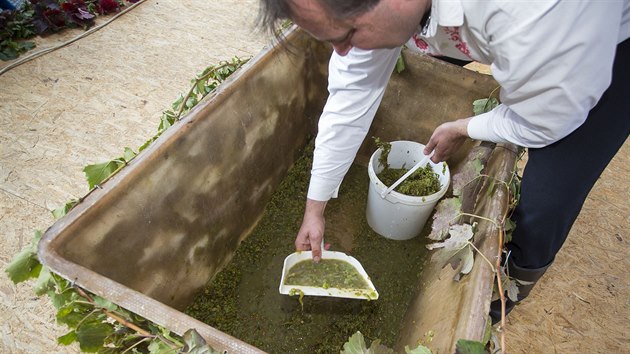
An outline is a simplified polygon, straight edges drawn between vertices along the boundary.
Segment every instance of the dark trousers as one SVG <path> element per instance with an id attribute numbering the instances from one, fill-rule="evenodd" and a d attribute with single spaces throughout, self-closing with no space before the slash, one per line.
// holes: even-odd
<path id="1" fill-rule="evenodd" d="M 513 216 L 516 226 L 512 240 L 507 246 L 514 263 L 523 268 L 540 268 L 550 264 L 564 242 L 588 194 L 603 171 L 630 134 L 630 38 L 618 45 L 613 70 L 613 75 L 611 84 L 598 103 L 590 112 L 586 122 L 571 134 L 559 141 L 546 147 L 528 150 L 528 161 L 524 170 L 521 188 L 521 198 Z M 630 184 L 630 176 L 626 179 Z"/>

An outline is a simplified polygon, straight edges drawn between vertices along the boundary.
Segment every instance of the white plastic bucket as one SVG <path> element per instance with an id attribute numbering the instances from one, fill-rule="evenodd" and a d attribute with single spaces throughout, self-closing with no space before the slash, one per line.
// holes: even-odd
<path id="1" fill-rule="evenodd" d="M 445 194 L 450 182 L 450 172 L 446 163 L 442 162 L 437 164 L 429 161 L 433 171 L 438 174 L 441 185 L 441 189 L 436 193 L 426 196 L 419 197 L 406 195 L 392 191 L 383 198 L 380 194 L 388 188 L 376 176 L 385 168 L 380 165 L 378 160 L 383 149 L 379 149 L 371 155 L 368 167 L 368 172 L 370 180 L 366 213 L 368 223 L 373 230 L 384 237 L 397 240 L 407 240 L 416 236 L 420 233 L 438 201 Z M 423 156 L 424 145 L 416 142 L 408 141 L 394 141 L 388 156 L 388 163 L 391 168 L 412 168 Z"/>

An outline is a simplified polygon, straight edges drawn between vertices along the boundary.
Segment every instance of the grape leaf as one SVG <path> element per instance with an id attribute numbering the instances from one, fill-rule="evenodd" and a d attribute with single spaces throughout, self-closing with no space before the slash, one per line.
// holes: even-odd
<path id="1" fill-rule="evenodd" d="M 127 162 L 131 161 L 136 155 L 136 154 L 131 148 L 127 147 L 125 147 L 123 157 L 123 159 Z"/>
<path id="2" fill-rule="evenodd" d="M 380 343 L 380 340 L 376 339 L 377 340 L 372 341 L 371 345 L 367 352 L 369 354 L 396 354 L 396 352 L 392 349 Z"/>
<path id="3" fill-rule="evenodd" d="M 85 352 L 96 352 L 103 347 L 106 338 L 114 332 L 113 328 L 111 324 L 95 321 L 86 321 L 76 331 L 76 340 L 79 342 L 81 350 Z"/>
<path id="4" fill-rule="evenodd" d="M 516 227 L 516 223 L 512 220 L 510 218 L 506 218 L 504 224 L 504 243 L 509 243 L 512 239 L 513 231 L 514 231 Z"/>
<path id="5" fill-rule="evenodd" d="M 399 74 L 405 70 L 405 63 L 402 54 L 399 54 L 398 58 L 396 62 L 395 69 L 398 74 Z"/>
<path id="6" fill-rule="evenodd" d="M 460 172 L 456 174 L 452 177 L 453 189 L 453 194 L 457 196 L 461 195 L 464 187 L 473 180 L 479 176 L 484 167 L 480 159 L 474 159 L 467 162 L 462 168 Z"/>
<path id="7" fill-rule="evenodd" d="M 165 343 L 160 340 L 155 340 L 151 341 L 148 347 L 149 353 L 154 354 L 166 353 L 173 352 L 173 349 Z"/>
<path id="8" fill-rule="evenodd" d="M 455 354 L 488 354 L 483 343 L 476 341 L 461 339 L 457 341 Z"/>
<path id="9" fill-rule="evenodd" d="M 16 254 L 11 262 L 5 270 L 12 281 L 16 284 L 39 276 L 42 266 L 37 257 L 37 245 L 42 236 L 42 231 L 36 230 L 34 238 L 30 244 L 17 254 Z"/>
<path id="10" fill-rule="evenodd" d="M 42 266 L 42 268 L 39 275 L 35 285 L 35 291 L 36 295 L 41 296 L 54 289 L 54 284 L 52 274 L 48 268 Z"/>
<path id="11" fill-rule="evenodd" d="M 518 288 L 516 280 L 515 280 L 511 278 L 510 277 L 507 283 L 506 292 L 508 297 L 511 301 L 516 302 L 518 301 L 519 288 Z"/>
<path id="12" fill-rule="evenodd" d="M 94 296 L 93 298 L 95 305 L 101 308 L 103 308 L 109 311 L 116 311 L 119 307 L 110 301 L 103 298 L 99 296 Z"/>
<path id="13" fill-rule="evenodd" d="M 383 345 L 381 345 L 379 340 L 374 340 L 371 345 L 369 349 L 368 349 L 364 338 L 361 332 L 358 331 L 353 335 L 349 338 L 348 342 L 344 343 L 343 348 L 340 354 L 396 354 L 393 350 Z"/>
<path id="14" fill-rule="evenodd" d="M 53 216 L 56 220 L 67 214 L 67 212 L 73 208 L 79 201 L 75 199 L 72 199 L 67 203 L 63 206 L 52 211 Z"/>
<path id="15" fill-rule="evenodd" d="M 514 302 L 518 302 L 518 295 L 520 291 L 519 286 L 524 285 L 530 285 L 534 283 L 529 281 L 520 280 L 509 276 L 506 272 L 506 266 L 499 267 L 499 271 L 502 287 L 505 293 L 510 300 Z M 497 289 L 496 285 L 492 295 L 492 301 L 500 299 Z"/>
<path id="16" fill-rule="evenodd" d="M 75 328 L 86 316 L 79 310 L 74 308 L 74 301 L 66 304 L 58 310 L 56 315 L 56 319 L 58 323 L 65 324 L 71 328 Z"/>
<path id="17" fill-rule="evenodd" d="M 449 227 L 455 223 L 461 211 L 461 200 L 456 197 L 454 198 L 449 198 L 441 200 L 436 207 L 436 211 L 433 217 L 432 230 L 428 237 L 429 239 L 437 241 L 444 240 L 448 234 Z"/>
<path id="18" fill-rule="evenodd" d="M 77 336 L 75 331 L 73 330 L 68 333 L 62 336 L 58 337 L 57 342 L 60 344 L 65 345 L 69 345 L 76 341 L 77 340 Z"/>
<path id="19" fill-rule="evenodd" d="M 189 330 L 185 332 L 183 337 L 185 344 L 184 348 L 179 353 L 200 354 L 222 354 L 215 350 L 207 344 L 205 340 L 201 336 L 198 332 L 193 329 L 189 329 Z"/>
<path id="20" fill-rule="evenodd" d="M 449 228 L 450 237 L 444 241 L 427 245 L 426 247 L 430 250 L 441 248 L 432 255 L 431 260 L 437 262 L 441 268 L 450 263 L 454 265 L 461 261 L 462 263 L 460 273 L 467 274 L 471 271 L 474 263 L 473 252 L 470 246 L 469 241 L 473 236 L 472 226 L 468 224 L 463 224 L 461 225 L 454 225 Z"/>
<path id="21" fill-rule="evenodd" d="M 48 294 L 54 306 L 58 311 L 68 303 L 76 300 L 78 296 L 76 292 L 72 291 L 61 291 L 63 292 L 50 291 Z"/>
<path id="22" fill-rule="evenodd" d="M 417 348 L 413 349 L 411 349 L 407 346 L 405 346 L 405 353 L 408 354 L 432 354 L 430 349 L 422 345 L 419 345 Z"/>
<path id="23" fill-rule="evenodd" d="M 122 163 L 116 160 L 112 160 L 107 162 L 85 166 L 83 170 L 85 174 L 89 184 L 89 188 L 91 189 L 109 177 L 121 167 Z"/>
<path id="24" fill-rule="evenodd" d="M 491 111 L 493 109 L 499 105 L 499 100 L 498 102 L 497 98 L 491 97 L 493 98 L 488 98 L 480 99 L 473 101 L 473 115 L 477 115 Z"/>
<path id="25" fill-rule="evenodd" d="M 341 354 L 363 354 L 367 352 L 367 347 L 362 333 L 358 331 L 349 338 L 348 342 L 344 343 L 343 348 Z"/>
<path id="26" fill-rule="evenodd" d="M 173 111 L 178 111 L 180 108 L 184 98 L 184 96 L 180 94 L 180 95 L 177 100 L 172 103 L 171 106 Z"/>

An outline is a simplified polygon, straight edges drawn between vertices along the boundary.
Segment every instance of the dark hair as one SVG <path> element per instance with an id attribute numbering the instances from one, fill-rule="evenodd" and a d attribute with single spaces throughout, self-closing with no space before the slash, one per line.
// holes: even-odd
<path id="1" fill-rule="evenodd" d="M 262 28 L 275 33 L 279 23 L 283 20 L 291 18 L 291 11 L 288 2 L 292 0 L 260 0 L 260 7 L 257 24 Z M 320 2 L 323 6 L 329 10 L 332 16 L 342 19 L 368 11 L 378 4 L 380 0 L 315 0 Z"/>

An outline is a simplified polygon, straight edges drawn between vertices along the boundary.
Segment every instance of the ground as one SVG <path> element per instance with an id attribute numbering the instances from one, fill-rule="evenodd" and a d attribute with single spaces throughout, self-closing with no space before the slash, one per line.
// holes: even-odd
<path id="1" fill-rule="evenodd" d="M 0 265 L 4 269 L 14 254 L 30 242 L 35 229 L 45 230 L 54 221 L 49 211 L 88 193 L 82 170 L 83 166 L 120 156 L 125 146 L 136 148 L 155 133 L 160 115 L 188 87 L 190 79 L 207 66 L 232 57 L 255 55 L 269 42 L 269 37 L 255 31 L 253 25 L 257 9 L 257 1 L 148 0 L 99 31 L 70 45 L 22 65 L 0 76 L 0 201 Z M 605 172 L 590 195 L 565 245 L 554 264 L 527 301 L 510 316 L 507 331 L 508 352 L 513 353 L 630 353 L 630 260 L 630 220 L 630 144 L 626 143 Z M 0 353 L 75 353 L 79 348 L 58 346 L 55 338 L 66 333 L 66 329 L 55 324 L 53 308 L 46 298 L 38 299 L 31 290 L 31 284 L 14 285 L 4 275 L 0 277 L 0 323 L 2 336 Z M 38 40 L 40 49 L 68 39 L 83 32 L 78 30 Z"/>

